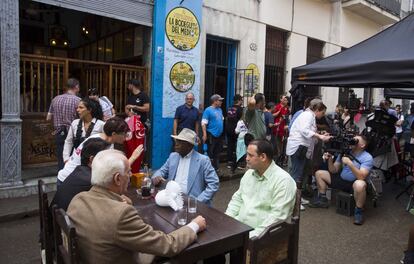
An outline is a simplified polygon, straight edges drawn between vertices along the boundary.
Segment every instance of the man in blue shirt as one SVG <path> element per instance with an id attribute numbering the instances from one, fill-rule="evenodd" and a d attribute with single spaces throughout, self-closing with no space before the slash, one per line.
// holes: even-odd
<path id="1" fill-rule="evenodd" d="M 308 206 L 327 208 L 329 205 L 326 195 L 326 190 L 328 186 L 334 189 L 339 189 L 348 192 L 353 192 L 356 204 L 354 216 L 354 224 L 359 225 L 363 224 L 362 210 L 364 206 L 366 198 L 366 192 L 367 184 L 365 180 L 368 176 L 373 165 L 373 157 L 367 152 L 365 150 L 369 143 L 365 136 L 359 135 L 354 138 L 359 142 L 351 147 L 351 151 L 349 156 L 343 156 L 339 155 L 335 162 L 333 160 L 333 155 L 326 153 L 324 154 L 323 158 L 328 161 L 328 167 L 329 171 L 323 170 L 319 170 L 315 173 L 319 194 L 313 202 Z M 332 178 L 330 173 L 333 173 Z M 342 166 L 342 171 L 340 170 Z"/>
<path id="2" fill-rule="evenodd" d="M 222 143 L 223 122 L 224 118 L 222 112 L 221 106 L 224 98 L 217 94 L 213 94 L 210 99 L 211 104 L 204 112 L 202 118 L 202 128 L 203 136 L 202 141 L 208 145 L 208 154 L 212 162 L 213 167 L 218 171 L 219 165 L 219 155 L 222 149 Z"/>
<path id="3" fill-rule="evenodd" d="M 198 124 L 199 116 L 199 112 L 197 108 L 193 106 L 193 104 L 195 100 L 194 94 L 190 92 L 186 95 L 185 100 L 185 104 L 181 105 L 182 106 L 177 107 L 175 114 L 173 128 L 173 135 L 175 135 L 179 134 L 182 129 L 187 128 L 192 130 L 196 132 L 197 136 L 198 135 L 199 129 L 199 122 Z"/>

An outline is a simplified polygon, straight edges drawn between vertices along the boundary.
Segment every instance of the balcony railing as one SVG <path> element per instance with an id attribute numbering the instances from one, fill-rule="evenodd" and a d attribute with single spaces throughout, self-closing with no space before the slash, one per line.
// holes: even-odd
<path id="1" fill-rule="evenodd" d="M 372 4 L 377 6 L 382 9 L 396 16 L 400 17 L 401 5 L 401 0 L 364 0 Z M 348 2 L 353 0 L 344 0 L 341 2 Z"/>
<path id="2" fill-rule="evenodd" d="M 401 0 L 368 0 L 368 2 L 370 2 L 387 11 L 397 16 L 400 16 L 401 4 Z"/>

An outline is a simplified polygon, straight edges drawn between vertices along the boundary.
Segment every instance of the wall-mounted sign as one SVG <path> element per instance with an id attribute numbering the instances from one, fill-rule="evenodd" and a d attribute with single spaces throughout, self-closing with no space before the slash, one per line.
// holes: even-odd
<path id="1" fill-rule="evenodd" d="M 180 7 L 176 7 L 169 12 L 166 18 L 165 32 L 170 43 L 176 48 L 180 50 L 185 51 L 193 49 L 197 44 L 199 40 L 200 36 L 200 25 L 196 17 L 193 12 L 186 8 Z"/>
<path id="2" fill-rule="evenodd" d="M 190 64 L 181 61 L 174 64 L 170 72 L 170 81 L 173 87 L 179 92 L 186 92 L 190 90 L 194 84 L 195 78 L 195 76 L 194 71 Z"/>
<path id="3" fill-rule="evenodd" d="M 165 11 L 163 20 L 165 27 L 163 34 L 164 48 L 163 61 L 163 85 L 162 90 L 163 94 L 162 105 L 162 118 L 174 118 L 176 108 L 185 102 L 185 93 L 190 92 L 194 94 L 196 100 L 195 105 L 199 105 L 200 83 L 201 54 L 200 33 L 200 25 L 202 10 L 202 0 L 183 1 L 177 0 L 169 0 L 167 1 L 160 1 L 165 3 Z"/>
<path id="4" fill-rule="evenodd" d="M 256 64 L 251 63 L 246 67 L 245 76 L 246 86 L 247 92 L 253 94 L 253 93 L 257 93 L 259 89 L 259 79 L 260 75 L 258 67 Z"/>

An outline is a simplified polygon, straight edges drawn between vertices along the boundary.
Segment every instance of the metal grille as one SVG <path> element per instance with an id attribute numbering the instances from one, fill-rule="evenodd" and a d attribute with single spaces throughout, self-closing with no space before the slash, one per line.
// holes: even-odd
<path id="1" fill-rule="evenodd" d="M 277 102 L 279 97 L 285 92 L 284 81 L 285 83 L 285 78 L 284 74 L 285 70 L 285 64 L 287 49 L 286 43 L 287 39 L 287 33 L 267 26 L 266 33 L 266 41 L 265 62 L 264 85 L 264 93 L 267 101 Z"/>
<path id="2" fill-rule="evenodd" d="M 148 26 L 152 26 L 153 4 L 151 0 L 118 0 L 116 1 L 110 0 L 40 0 L 34 0 L 37 2 L 58 6 L 79 11 L 117 19 Z"/>
<path id="3" fill-rule="evenodd" d="M 29 54 L 21 54 L 20 60 L 20 64 L 21 101 L 22 112 L 27 113 L 40 113 L 47 112 L 49 108 L 51 100 L 57 95 L 62 93 L 69 74 L 70 68 L 76 68 L 80 69 L 81 73 L 78 77 L 80 79 L 82 94 L 86 95 L 86 89 L 94 87 L 99 89 L 100 93 L 109 97 L 118 113 L 123 112 L 126 101 L 128 91 L 126 87 L 129 79 L 136 78 L 141 79 L 144 85 L 144 90 L 148 91 L 148 87 L 147 68 L 130 65 L 109 63 L 72 59 L 53 57 L 41 56 Z"/>
<path id="4" fill-rule="evenodd" d="M 210 105 L 209 98 L 214 94 L 219 94 L 224 97 L 227 95 L 228 75 L 230 70 L 230 60 L 229 62 L 230 51 L 232 43 L 225 40 L 212 38 L 207 38 L 206 49 L 205 81 L 204 104 L 205 108 Z M 226 103 L 223 103 L 222 107 L 223 111 L 227 107 Z"/>
<path id="5" fill-rule="evenodd" d="M 308 64 L 313 63 L 322 59 L 323 53 L 324 42 L 317 40 L 308 38 L 307 49 L 307 58 L 306 63 Z M 318 86 L 307 86 L 309 87 L 305 87 L 304 92 L 305 98 L 308 97 L 312 97 L 319 96 L 320 94 L 320 87 Z"/>

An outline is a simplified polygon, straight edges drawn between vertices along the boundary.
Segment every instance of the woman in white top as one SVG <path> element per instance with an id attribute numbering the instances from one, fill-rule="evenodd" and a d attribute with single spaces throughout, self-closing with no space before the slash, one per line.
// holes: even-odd
<path id="1" fill-rule="evenodd" d="M 90 136 L 95 134 L 102 133 L 104 124 L 102 120 L 103 117 L 102 110 L 98 102 L 95 101 L 88 98 L 84 98 L 78 103 L 77 112 L 80 118 L 73 121 L 69 129 L 67 137 L 65 141 L 63 153 L 63 158 L 65 162 L 69 159 L 73 149 L 76 149 L 84 140 Z"/>
<path id="2" fill-rule="evenodd" d="M 298 116 L 292 125 L 287 142 L 286 153 L 290 158 L 291 166 L 289 171 L 290 175 L 294 178 L 297 183 L 302 183 L 303 173 L 306 160 L 311 158 L 314 145 L 314 140 L 318 139 L 323 141 L 327 141 L 332 137 L 317 133 L 316 118 L 319 119 L 325 115 L 326 107 L 321 101 L 319 103 L 312 105 Z"/>
<path id="3" fill-rule="evenodd" d="M 88 90 L 88 94 L 89 98 L 99 102 L 100 105 L 102 109 L 103 115 L 103 120 L 106 121 L 110 118 L 114 116 L 115 116 L 115 110 L 112 103 L 111 102 L 106 96 L 100 96 L 97 88 L 92 88 Z"/>

